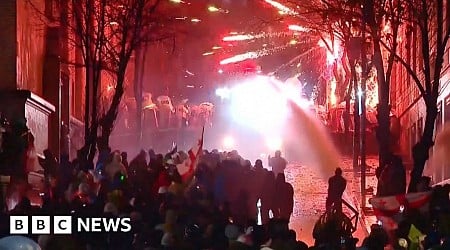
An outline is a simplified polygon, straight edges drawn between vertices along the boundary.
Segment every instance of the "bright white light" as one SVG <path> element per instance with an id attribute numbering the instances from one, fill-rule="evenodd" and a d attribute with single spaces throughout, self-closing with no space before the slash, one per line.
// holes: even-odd
<path id="1" fill-rule="evenodd" d="M 280 129 L 287 118 L 288 110 L 287 101 L 283 94 L 277 90 L 268 77 L 260 76 L 236 86 L 232 89 L 231 102 L 231 113 L 234 120 L 241 124 L 255 129 L 261 132 L 265 132 Z"/>
<path id="2" fill-rule="evenodd" d="M 282 139 L 279 137 L 274 137 L 272 138 L 268 138 L 266 139 L 266 143 L 268 147 L 271 152 L 279 150 L 281 150 L 282 146 Z"/>
<path id="3" fill-rule="evenodd" d="M 282 4 L 276 1 L 272 0 L 265 0 L 265 1 L 285 14 L 293 15 L 297 15 L 298 14 L 297 12 Z"/>
<path id="4" fill-rule="evenodd" d="M 240 62 L 249 59 L 255 59 L 259 57 L 258 53 L 254 52 L 246 52 L 248 53 L 241 54 L 225 59 L 221 61 L 220 60 L 220 65 L 224 65 L 232 63 Z"/>
<path id="5" fill-rule="evenodd" d="M 289 25 L 288 28 L 289 30 L 301 32 L 308 32 L 309 30 L 309 29 L 302 26 L 296 25 Z"/>
<path id="6" fill-rule="evenodd" d="M 208 9 L 208 11 L 213 12 L 218 12 L 220 9 L 214 6 L 209 6 Z"/>
<path id="7" fill-rule="evenodd" d="M 358 87 L 358 91 L 357 94 L 359 98 L 361 98 L 363 94 L 363 92 L 361 88 L 362 87 Z"/>
<path id="8" fill-rule="evenodd" d="M 235 141 L 233 137 L 229 136 L 226 136 L 223 141 L 223 145 L 226 150 L 229 150 L 234 149 L 235 145 Z"/>
<path id="9" fill-rule="evenodd" d="M 239 41 L 250 40 L 255 38 L 255 36 L 247 34 L 245 35 L 239 35 L 227 36 L 223 38 L 223 41 L 227 42 L 228 41 Z"/>
<path id="10" fill-rule="evenodd" d="M 224 71 L 221 69 L 219 69 L 218 72 L 220 74 L 222 74 Z"/>
<path id="11" fill-rule="evenodd" d="M 230 98 L 231 94 L 231 90 L 227 88 L 218 88 L 220 89 L 216 89 L 215 94 L 223 99 L 227 99 Z"/>

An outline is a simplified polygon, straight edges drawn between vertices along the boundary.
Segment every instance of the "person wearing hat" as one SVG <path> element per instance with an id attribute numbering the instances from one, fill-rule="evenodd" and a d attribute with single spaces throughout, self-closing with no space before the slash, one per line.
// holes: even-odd
<path id="1" fill-rule="evenodd" d="M 342 197 L 343 193 L 345 190 L 347 182 L 346 181 L 344 177 L 342 177 L 342 169 L 338 167 L 335 171 L 335 175 L 329 178 L 328 185 L 329 183 L 328 190 L 328 195 L 326 201 L 326 207 L 327 211 L 334 209 L 338 212 L 342 212 Z"/>

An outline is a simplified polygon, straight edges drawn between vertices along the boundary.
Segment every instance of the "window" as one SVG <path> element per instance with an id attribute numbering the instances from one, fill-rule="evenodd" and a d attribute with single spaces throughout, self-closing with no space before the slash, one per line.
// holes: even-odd
<path id="1" fill-rule="evenodd" d="M 415 145 L 416 143 L 416 124 L 414 123 L 411 128 L 410 141 L 410 143 L 411 147 Z"/>
<path id="2" fill-rule="evenodd" d="M 445 98 L 444 115 L 444 123 L 450 121 L 450 94 Z"/>
<path id="3" fill-rule="evenodd" d="M 415 25 L 412 30 L 412 66 L 411 64 L 413 71 L 414 69 L 417 73 L 417 54 L 417 29 Z"/>
<path id="4" fill-rule="evenodd" d="M 419 141 L 423 133 L 423 119 L 424 118 L 420 117 L 417 123 L 417 136 L 416 141 Z"/>
<path id="5" fill-rule="evenodd" d="M 435 125 L 435 134 L 439 133 L 442 126 L 442 101 L 441 101 L 439 102 L 438 102 L 437 106 L 438 112 Z"/>

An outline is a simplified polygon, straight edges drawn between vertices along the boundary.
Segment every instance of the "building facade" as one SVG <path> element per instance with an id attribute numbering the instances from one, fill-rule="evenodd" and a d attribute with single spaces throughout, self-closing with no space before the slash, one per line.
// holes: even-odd
<path id="1" fill-rule="evenodd" d="M 0 5 L 0 53 L 0 112 L 10 121 L 25 121 L 34 139 L 33 147 L 37 155 L 41 156 L 44 150 L 50 148 L 57 156 L 74 150 L 74 146 L 80 143 L 70 143 L 68 135 L 69 131 L 72 135 L 71 139 L 76 141 L 82 138 L 82 115 L 83 82 L 76 78 L 81 78 L 82 72 L 78 69 L 69 66 L 68 62 L 75 54 L 69 40 L 69 31 L 61 24 L 65 13 L 60 11 L 67 7 L 69 1 L 45 0 L 1 0 Z"/>
<path id="2" fill-rule="evenodd" d="M 426 113 L 426 107 L 419 90 L 415 82 L 400 63 L 396 63 L 393 71 L 391 83 L 391 103 L 394 111 L 400 119 L 402 131 L 400 140 L 401 152 L 406 160 L 411 162 L 412 154 L 411 149 L 419 140 L 423 132 Z M 423 78 L 423 61 L 421 55 L 420 35 L 417 27 L 407 25 L 401 29 L 399 40 L 399 52 L 406 61 L 418 74 L 419 78 Z M 447 44 L 444 57 L 443 70 L 442 68 L 438 104 L 438 116 L 436 120 L 435 134 L 440 132 L 444 124 L 450 122 L 450 57 L 449 44 Z M 433 183 L 438 183 L 450 179 L 450 169 L 447 167 L 432 168 L 430 163 L 425 169 L 424 174 L 432 177 Z M 444 10 L 445 16 L 444 27 L 450 25 L 449 11 Z M 449 5 L 449 1 L 444 1 L 446 10 Z M 431 51 L 431 57 L 435 56 L 435 52 Z M 435 45 L 435 40 L 430 42 Z M 435 35 L 431 32 L 430 36 Z"/>

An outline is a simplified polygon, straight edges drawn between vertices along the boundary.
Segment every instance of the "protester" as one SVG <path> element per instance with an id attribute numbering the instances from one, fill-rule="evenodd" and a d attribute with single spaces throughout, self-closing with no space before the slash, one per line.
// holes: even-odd
<path id="1" fill-rule="evenodd" d="M 383 169 L 379 176 L 379 183 L 377 196 L 383 197 L 384 196 L 392 196 L 396 195 L 405 194 L 406 190 L 406 172 L 401 158 L 396 155 L 392 155 L 386 165 Z"/>
<path id="2" fill-rule="evenodd" d="M 287 161 L 282 157 L 281 156 L 281 150 L 280 152 L 279 150 L 275 152 L 275 157 L 270 157 L 270 154 L 268 158 L 269 162 L 269 166 L 272 167 L 272 170 L 275 176 L 278 176 L 279 173 L 283 173 L 284 175 L 284 171 L 287 165 Z"/>
<path id="3" fill-rule="evenodd" d="M 164 157 L 153 152 L 142 151 L 125 167 L 125 152 L 111 151 L 104 157 L 98 157 L 97 165 L 105 165 L 99 179 L 96 172 L 83 170 L 89 168 L 81 157 L 70 162 L 67 157 L 62 157 L 59 164 L 48 151 L 42 163 L 47 174 L 56 178 L 56 186 L 48 191 L 57 190 L 64 195 L 44 195 L 42 207 L 32 206 L 30 200 L 21 192 L 20 200 L 13 210 L 0 212 L 0 235 L 6 236 L 4 225 L 9 225 L 4 215 L 35 215 L 39 214 L 52 215 L 69 214 L 75 217 L 98 217 L 117 218 L 123 216 L 132 218 L 132 233 L 103 233 L 95 234 L 83 233 L 64 236 L 50 235 L 28 235 L 44 249 L 226 249 L 307 249 L 306 243 L 297 241 L 296 233 L 289 229 L 289 222 L 293 212 L 294 200 L 294 191 L 292 185 L 286 181 L 283 166 L 275 179 L 274 173 L 264 168 L 261 160 L 257 160 L 254 167 L 235 151 L 226 154 L 214 150 L 204 152 L 192 174 L 183 179 L 175 163 L 175 154 L 184 155 L 179 152 Z M 406 233 L 397 230 L 390 242 L 397 241 L 400 237 L 407 240 L 411 224 L 416 224 L 418 229 L 427 234 L 427 239 L 423 242 L 427 247 L 448 246 L 450 237 L 449 220 L 449 186 L 430 187 L 429 178 L 423 177 L 417 190 L 431 192 L 428 210 L 415 210 L 405 211 Z M 316 241 L 313 249 L 354 249 L 358 240 L 352 237 L 353 226 L 350 220 L 342 211 L 342 196 L 346 186 L 341 169 L 337 168 L 334 176 L 329 179 L 328 195 L 326 203 L 327 212 L 320 217 L 312 233 Z M 373 226 L 369 236 L 361 242 L 365 249 L 382 249 L 388 242 L 387 234 L 381 226 Z M 258 199 L 262 204 L 258 215 L 257 204 Z M 262 225 L 256 222 L 259 216 L 262 218 Z M 279 153 L 274 158 L 282 159 Z M 270 210 L 274 217 L 270 219 Z M 428 223 L 426 218 L 434 223 Z M 146 162 L 149 154 L 150 161 Z"/>
<path id="4" fill-rule="evenodd" d="M 286 182 L 284 174 L 280 173 L 277 177 L 275 187 L 274 198 L 274 216 L 285 220 L 289 222 L 291 216 L 293 212 L 294 204 L 294 189 L 290 183 Z"/>
<path id="5" fill-rule="evenodd" d="M 340 168 L 336 168 L 335 173 L 335 175 L 329 178 L 328 185 L 328 195 L 326 201 L 326 210 L 328 211 L 334 209 L 339 212 L 342 212 L 342 196 L 345 190 L 347 181 L 342 177 L 342 169 Z"/>

